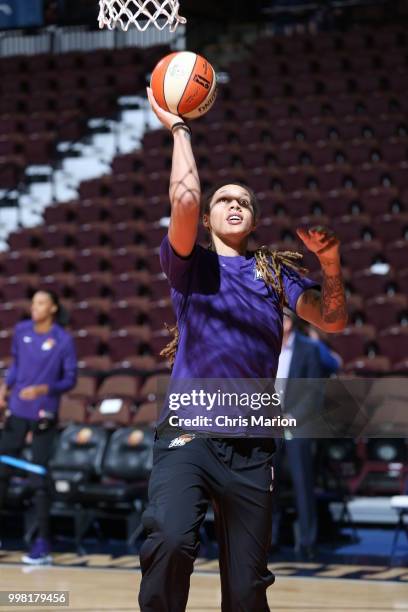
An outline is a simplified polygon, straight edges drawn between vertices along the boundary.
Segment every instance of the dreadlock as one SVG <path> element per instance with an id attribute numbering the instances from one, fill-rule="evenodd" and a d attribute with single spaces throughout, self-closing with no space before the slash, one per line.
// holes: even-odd
<path id="1" fill-rule="evenodd" d="M 282 308 L 288 305 L 284 289 L 282 274 L 282 267 L 295 271 L 301 274 L 305 274 L 309 271 L 300 265 L 299 261 L 303 257 L 301 253 L 290 251 L 282 251 L 272 250 L 266 246 L 262 246 L 253 253 L 255 259 L 256 269 L 263 279 L 265 283 L 273 288 L 277 294 Z M 170 363 L 170 367 L 173 367 L 179 340 L 179 332 L 178 325 L 170 326 L 165 322 L 165 326 L 168 332 L 173 335 L 172 340 L 160 351 L 160 356 L 164 357 Z M 235 182 L 230 184 L 243 186 L 248 192 L 250 196 L 254 218 L 256 222 L 260 212 L 259 203 L 254 192 L 245 185 Z M 215 193 L 220 187 L 225 185 L 225 181 L 222 185 L 214 187 L 204 197 L 201 207 L 201 214 L 209 214 L 209 206 Z M 213 250 L 212 242 L 210 242 L 209 249 Z"/>

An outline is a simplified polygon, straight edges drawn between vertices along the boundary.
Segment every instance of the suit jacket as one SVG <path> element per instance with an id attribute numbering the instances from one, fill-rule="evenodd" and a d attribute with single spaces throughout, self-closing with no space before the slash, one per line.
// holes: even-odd
<path id="1" fill-rule="evenodd" d="M 310 433 L 307 427 L 307 423 L 312 421 L 322 407 L 322 386 L 318 379 L 324 378 L 324 368 L 321 362 L 318 344 L 313 340 L 296 331 L 293 347 L 293 352 L 284 395 L 284 412 L 294 416 L 297 420 L 297 430 L 303 423 L 302 430 L 303 434 Z M 312 379 L 308 384 L 307 379 Z"/>

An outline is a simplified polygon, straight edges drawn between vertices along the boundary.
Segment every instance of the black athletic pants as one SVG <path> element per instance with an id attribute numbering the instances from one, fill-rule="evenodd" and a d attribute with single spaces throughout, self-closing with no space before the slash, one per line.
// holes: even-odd
<path id="1" fill-rule="evenodd" d="M 269 612 L 265 589 L 274 582 L 274 575 L 267 569 L 267 555 L 271 541 L 272 492 L 273 485 L 272 458 L 275 448 L 274 439 L 212 438 L 196 437 L 180 446 L 168 447 L 174 436 L 165 436 L 155 440 L 152 472 L 149 484 L 149 504 L 143 515 L 143 525 L 148 534 L 140 552 L 142 579 L 139 597 L 140 612 L 185 612 L 193 564 L 199 550 L 199 531 L 209 503 L 213 505 L 220 552 L 219 558 L 222 597 L 221 612 Z"/>
<path id="2" fill-rule="evenodd" d="M 0 436 L 0 455 L 18 456 L 23 448 L 27 432 L 31 429 L 33 433 L 32 446 L 32 462 L 46 467 L 50 458 L 56 431 L 55 423 L 50 423 L 46 429 L 40 430 L 36 421 L 10 415 L 7 420 Z M 49 539 L 49 508 L 50 504 L 49 481 L 48 475 L 44 476 L 29 473 L 29 480 L 34 493 L 34 500 L 38 525 L 38 536 Z M 4 506 L 10 469 L 7 465 L 0 463 L 0 509 Z"/>

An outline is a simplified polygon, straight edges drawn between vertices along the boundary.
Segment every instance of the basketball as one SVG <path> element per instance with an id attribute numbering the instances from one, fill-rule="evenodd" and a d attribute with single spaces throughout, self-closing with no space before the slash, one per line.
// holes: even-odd
<path id="1" fill-rule="evenodd" d="M 214 103 L 216 96 L 216 76 L 213 67 L 204 57 L 192 52 L 184 51 L 172 53 L 163 58 L 156 66 L 151 77 L 151 87 L 157 103 L 165 110 L 189 119 L 195 119 L 207 113 Z"/>

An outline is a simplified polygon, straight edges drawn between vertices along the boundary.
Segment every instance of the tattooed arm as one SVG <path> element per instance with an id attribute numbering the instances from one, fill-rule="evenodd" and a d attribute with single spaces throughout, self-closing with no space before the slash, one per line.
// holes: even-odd
<path id="1" fill-rule="evenodd" d="M 192 251 L 197 238 L 200 210 L 201 188 L 196 164 L 191 145 L 191 137 L 189 131 L 182 127 L 178 127 L 174 130 L 173 137 L 174 141 L 169 193 L 171 205 L 171 216 L 168 234 L 170 243 L 175 251 L 182 256 L 188 256 Z M 170 130 L 177 123 L 183 123 L 182 118 L 160 108 L 153 96 L 152 90 L 148 87 L 148 98 L 153 110 L 164 126 Z"/>
<path id="2" fill-rule="evenodd" d="M 311 288 L 300 295 L 296 308 L 298 316 L 325 331 L 331 333 L 342 331 L 347 326 L 347 307 L 339 255 L 339 242 L 332 232 L 320 226 L 307 231 L 302 229 L 296 230 L 299 236 L 310 251 L 314 252 L 320 261 L 323 278 L 321 293 Z"/>

